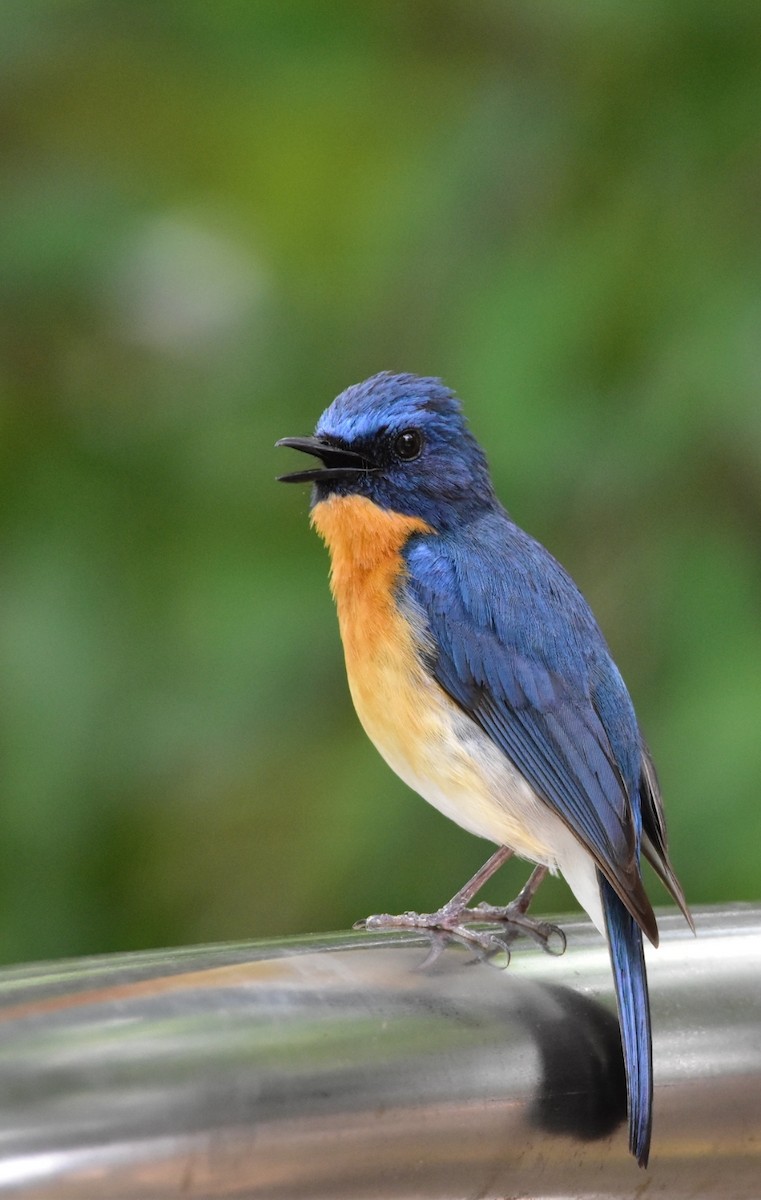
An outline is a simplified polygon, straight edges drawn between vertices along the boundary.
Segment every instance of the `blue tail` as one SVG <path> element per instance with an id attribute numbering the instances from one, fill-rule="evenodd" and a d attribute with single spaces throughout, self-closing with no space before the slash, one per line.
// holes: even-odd
<path id="1" fill-rule="evenodd" d="M 653 1087 L 652 1072 L 652 1040 L 648 989 L 641 930 L 607 881 L 598 871 L 598 877 L 607 931 L 616 992 L 626 1076 L 630 1150 L 642 1167 L 647 1166 L 651 1138 Z"/>

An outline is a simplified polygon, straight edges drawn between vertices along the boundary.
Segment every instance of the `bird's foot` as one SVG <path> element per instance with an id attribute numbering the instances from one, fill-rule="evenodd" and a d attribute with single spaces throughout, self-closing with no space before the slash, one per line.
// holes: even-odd
<path id="1" fill-rule="evenodd" d="M 475 951 L 478 959 L 497 959 L 506 965 L 510 955 L 510 947 L 519 935 L 528 936 L 546 952 L 557 956 L 562 955 L 566 947 L 566 937 L 559 927 L 526 915 L 526 904 L 519 897 L 508 906 L 499 907 L 483 903 L 470 907 L 448 903 L 434 913 L 375 914 L 355 923 L 354 928 L 372 932 L 395 930 L 427 932 L 436 937 L 432 949 L 433 959 L 437 958 L 448 941 L 453 940 Z M 494 929 L 482 930 L 470 928 L 473 924 L 492 925 Z"/>
<path id="2" fill-rule="evenodd" d="M 508 946 L 521 934 L 529 937 L 546 952 L 556 956 L 563 955 L 567 944 L 565 935 L 559 927 L 532 917 L 528 917 L 528 909 L 538 889 L 549 871 L 546 865 L 538 864 L 519 894 L 508 906 L 497 907 L 483 902 L 467 910 L 469 922 L 493 922 L 502 927 L 504 940 Z"/>
<path id="3" fill-rule="evenodd" d="M 502 936 L 509 945 L 521 934 L 529 937 L 546 952 L 556 956 L 562 955 L 566 949 L 567 941 L 564 932 L 557 926 L 530 916 L 520 906 L 518 900 L 506 906 L 498 907 L 483 902 L 465 911 L 469 922 L 494 923 L 502 927 Z"/>
<path id="4" fill-rule="evenodd" d="M 506 906 L 498 907 L 483 903 L 470 907 L 471 900 L 484 883 L 513 852 L 503 846 L 496 851 L 476 875 L 450 900 L 434 913 L 375 914 L 354 924 L 354 928 L 369 931 L 406 930 L 430 933 L 432 940 L 431 951 L 423 965 L 427 966 L 437 959 L 449 941 L 456 941 L 475 951 L 477 959 L 507 965 L 510 957 L 510 945 L 521 934 L 528 936 L 550 954 L 561 955 L 566 947 L 566 937 L 558 927 L 528 916 L 527 911 L 548 870 L 547 865 L 537 865 L 516 899 Z M 488 930 L 476 930 L 468 927 L 474 924 L 489 925 L 496 927 Z"/>
<path id="5" fill-rule="evenodd" d="M 466 928 L 470 921 L 484 921 L 480 915 L 470 916 L 475 911 L 464 907 L 456 908 L 449 903 L 433 913 L 374 914 L 354 924 L 353 929 L 372 932 L 397 931 L 427 932 L 432 938 L 431 950 L 423 965 L 428 966 L 437 959 L 450 941 L 456 941 L 474 952 L 478 960 L 495 960 L 506 966 L 511 954 L 503 930 L 496 932 L 492 930 L 482 931 Z"/>

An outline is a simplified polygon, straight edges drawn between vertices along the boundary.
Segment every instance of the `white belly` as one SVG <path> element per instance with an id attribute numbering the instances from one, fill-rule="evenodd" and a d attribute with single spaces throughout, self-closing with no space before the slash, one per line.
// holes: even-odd
<path id="1" fill-rule="evenodd" d="M 417 707 L 414 736 L 404 737 L 403 727 L 397 724 L 391 737 L 387 711 L 379 722 L 376 711 L 363 711 L 361 695 L 354 695 L 355 705 L 363 725 L 382 756 L 405 783 L 446 816 L 474 834 L 514 850 L 519 856 L 548 866 L 553 872 L 559 870 L 599 930 L 606 932 L 593 859 L 560 818 L 537 794 L 504 754 L 468 715 L 458 709 L 432 679 L 426 678 L 422 695 L 418 678 L 416 691 Z"/>

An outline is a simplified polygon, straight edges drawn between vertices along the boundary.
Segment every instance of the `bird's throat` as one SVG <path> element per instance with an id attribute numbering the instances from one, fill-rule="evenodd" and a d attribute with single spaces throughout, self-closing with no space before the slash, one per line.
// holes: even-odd
<path id="1" fill-rule="evenodd" d="M 405 570 L 402 549 L 412 534 L 435 532 L 424 520 L 382 509 L 367 498 L 355 496 L 332 496 L 314 506 L 311 516 L 313 525 L 328 547 L 331 558 L 331 587 L 336 603 L 349 676 L 364 675 L 366 668 L 379 658 L 387 659 L 393 647 L 405 656 L 413 651 L 411 632 L 399 613 L 397 602 L 398 589 Z"/>
<path id="2" fill-rule="evenodd" d="M 406 570 L 402 549 L 412 534 L 435 532 L 422 520 L 382 509 L 366 498 L 333 496 L 316 504 L 312 511 L 312 523 L 329 548 L 331 559 L 331 587 L 336 603 L 350 689 L 358 717 L 376 747 L 402 778 L 408 778 L 407 765 L 417 763 L 419 749 L 424 749 L 430 742 L 427 707 L 419 702 L 422 693 L 433 684 L 427 679 L 420 656 L 422 636 L 400 607 L 400 592 Z"/>
<path id="3" fill-rule="evenodd" d="M 401 514 L 380 507 L 364 496 L 332 496 L 314 505 L 311 515 L 312 524 L 329 549 L 331 557 L 333 591 L 350 588 L 350 578 L 356 572 L 398 572 L 402 567 L 401 551 L 410 536 L 415 533 L 435 533 L 432 527 L 422 519 Z"/>

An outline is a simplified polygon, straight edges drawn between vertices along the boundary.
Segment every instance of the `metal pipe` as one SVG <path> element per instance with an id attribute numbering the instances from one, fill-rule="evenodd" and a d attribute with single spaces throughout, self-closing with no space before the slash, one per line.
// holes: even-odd
<path id="1" fill-rule="evenodd" d="M 568 952 L 555 959 L 528 943 L 516 946 L 508 970 L 470 961 L 467 952 L 449 947 L 430 970 L 418 970 L 427 948 L 422 936 L 350 934 L 83 959 L 0 971 L 0 1191 L 17 1197 L 125 1200 L 233 1196 L 288 1200 L 541 1197 L 685 1197 L 757 1197 L 761 1192 L 761 908 L 699 912 L 695 940 L 676 916 L 663 917 L 661 949 L 648 953 L 655 1034 L 656 1101 L 651 1167 L 642 1173 L 627 1152 L 624 1084 L 607 951 L 588 924 L 567 924 Z"/>

